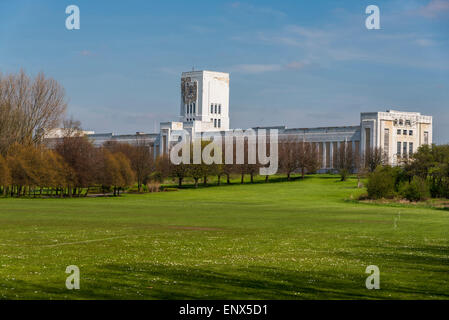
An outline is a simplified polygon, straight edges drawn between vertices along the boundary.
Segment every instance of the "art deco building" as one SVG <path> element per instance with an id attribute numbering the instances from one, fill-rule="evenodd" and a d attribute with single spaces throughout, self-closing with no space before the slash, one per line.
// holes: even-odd
<path id="1" fill-rule="evenodd" d="M 388 161 L 393 165 L 397 164 L 398 158 L 405 157 L 415 152 L 422 144 L 432 144 L 432 116 L 422 115 L 418 112 L 405 112 L 393 110 L 388 110 L 384 112 L 367 112 L 361 113 L 359 125 L 352 126 L 305 128 L 288 128 L 284 126 L 274 127 L 258 127 L 252 129 L 277 129 L 280 140 L 291 138 L 312 143 L 319 152 L 322 163 L 322 171 L 335 169 L 336 152 L 339 148 L 341 143 L 346 143 L 361 156 L 374 148 L 380 148 L 388 157 Z M 183 72 L 181 76 L 179 121 L 166 122 L 160 123 L 160 132 L 153 134 L 136 133 L 135 135 L 87 134 L 98 146 L 107 141 L 115 141 L 133 143 L 145 143 L 153 150 L 155 155 L 166 153 L 174 143 L 178 142 L 183 132 L 187 131 L 192 137 L 202 133 L 219 133 L 223 134 L 230 129 L 229 88 L 229 74 L 220 72 L 204 71 Z"/>

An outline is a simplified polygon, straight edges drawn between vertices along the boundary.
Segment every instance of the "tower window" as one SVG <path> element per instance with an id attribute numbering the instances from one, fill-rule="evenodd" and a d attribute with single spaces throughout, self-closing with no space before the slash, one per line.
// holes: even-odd
<path id="1" fill-rule="evenodd" d="M 413 142 L 410 142 L 409 145 L 409 155 L 412 155 L 413 153 Z"/>
<path id="2" fill-rule="evenodd" d="M 217 113 L 217 104 L 215 104 L 215 111 L 214 109 L 216 115 Z"/>
<path id="3" fill-rule="evenodd" d="M 407 155 L 407 142 L 403 142 L 403 156 L 406 157 Z"/>
<path id="4" fill-rule="evenodd" d="M 402 133 L 401 129 L 398 129 L 397 131 L 397 135 L 401 135 L 401 131 Z"/>
<path id="5" fill-rule="evenodd" d="M 213 104 L 211 104 L 211 111 L 209 112 L 213 113 Z M 212 120 L 212 119 L 211 118 L 211 120 Z"/>
<path id="6" fill-rule="evenodd" d="M 397 142 L 397 156 L 400 157 L 401 155 L 401 142 Z"/>
<path id="7" fill-rule="evenodd" d="M 412 136 L 413 136 L 413 130 L 409 130 L 409 135 Z"/>
<path id="8" fill-rule="evenodd" d="M 196 113 L 196 104 L 194 101 L 193 106 L 193 113 Z"/>
<path id="9" fill-rule="evenodd" d="M 403 130 L 403 135 L 407 135 L 407 130 Z"/>
<path id="10" fill-rule="evenodd" d="M 218 119 L 218 127 L 221 128 L 221 119 Z"/>
<path id="11" fill-rule="evenodd" d="M 221 104 L 219 104 L 219 108 L 218 111 L 219 109 L 218 113 L 221 114 Z"/>
<path id="12" fill-rule="evenodd" d="M 424 133 L 424 144 L 429 144 L 429 134 L 426 130 Z"/>
<path id="13" fill-rule="evenodd" d="M 214 119 L 214 126 L 216 129 L 217 125 L 217 119 Z"/>

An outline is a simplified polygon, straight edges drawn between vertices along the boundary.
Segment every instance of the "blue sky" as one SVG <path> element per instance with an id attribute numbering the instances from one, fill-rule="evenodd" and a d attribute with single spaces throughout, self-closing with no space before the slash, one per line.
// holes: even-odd
<path id="1" fill-rule="evenodd" d="M 381 111 L 391 108 L 434 115 L 434 139 L 439 143 L 449 143 L 449 0 L 390 0 L 244 1 L 156 1 L 18 0 L 12 1 L 0 0 L 0 72 L 16 72 L 22 68 L 31 75 L 42 71 L 58 80 L 66 89 L 69 100 L 69 114 L 82 121 L 83 127 L 100 132 L 129 133 L 139 131 L 154 132 L 161 121 L 177 120 L 179 109 L 179 80 L 181 72 L 194 68 L 229 72 L 231 76 L 231 126 L 243 128 L 260 125 L 283 125 L 299 127 L 358 124 L 360 111 Z M 65 29 L 65 7 L 72 4 L 78 5 L 81 12 L 81 30 L 69 31 Z M 365 7 L 377 4 L 381 11 L 381 30 L 366 30 L 365 25 Z"/>

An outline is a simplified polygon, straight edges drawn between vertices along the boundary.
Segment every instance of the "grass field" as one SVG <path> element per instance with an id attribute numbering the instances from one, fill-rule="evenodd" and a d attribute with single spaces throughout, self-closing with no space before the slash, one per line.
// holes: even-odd
<path id="1" fill-rule="evenodd" d="M 363 191 L 356 188 L 357 180 L 340 182 L 337 176 L 317 176 L 298 181 L 249 185 L 236 185 L 140 195 L 125 195 L 119 198 L 67 199 L 0 199 L 0 298 L 9 299 L 294 299 L 449 299 L 449 211 L 400 205 L 386 205 L 366 204 L 348 200 Z M 81 289 L 70 291 L 65 288 L 65 270 L 67 265 L 77 265 L 81 271 Z M 376 264 L 380 269 L 381 290 L 366 290 L 365 285 L 365 267 Z"/>

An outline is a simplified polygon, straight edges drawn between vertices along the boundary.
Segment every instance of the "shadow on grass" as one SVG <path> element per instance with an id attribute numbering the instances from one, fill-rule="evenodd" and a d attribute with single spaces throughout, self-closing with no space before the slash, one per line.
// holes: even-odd
<path id="1" fill-rule="evenodd" d="M 307 175 L 303 178 L 300 176 L 292 176 L 289 181 L 286 176 L 279 176 L 271 177 L 267 183 L 264 179 L 257 178 L 251 183 L 246 177 L 243 185 L 240 180 L 232 179 L 230 184 L 226 183 L 226 179 L 221 181 L 219 186 L 216 181 L 212 181 L 205 185 L 201 182 L 199 183 L 197 188 L 195 188 L 194 182 L 185 182 L 180 188 L 176 183 L 170 184 L 164 184 L 163 187 L 166 188 L 189 189 L 202 189 L 202 188 L 219 187 L 235 186 L 244 185 L 253 185 L 277 183 L 288 182 L 301 181 L 305 181 L 315 177 L 326 179 L 333 177 L 321 177 L 317 175 Z"/>
<path id="2" fill-rule="evenodd" d="M 258 266 L 245 268 L 231 268 L 226 271 L 215 271 L 210 269 L 181 266 L 174 266 L 142 263 L 133 265 L 115 264 L 109 264 L 98 267 L 98 273 L 92 272 L 87 272 L 81 275 L 81 290 L 70 291 L 65 288 L 65 279 L 58 283 L 32 283 L 19 280 L 14 281 L 15 290 L 6 292 L 15 294 L 18 298 L 33 299 L 46 299 L 50 298 L 71 299 L 224 299 L 373 299 L 380 298 L 379 291 L 365 289 L 365 280 L 363 272 L 357 275 L 345 274 L 343 278 L 338 274 L 309 271 L 302 272 L 271 267 Z M 0 282 L 0 291 L 7 286 Z"/>

